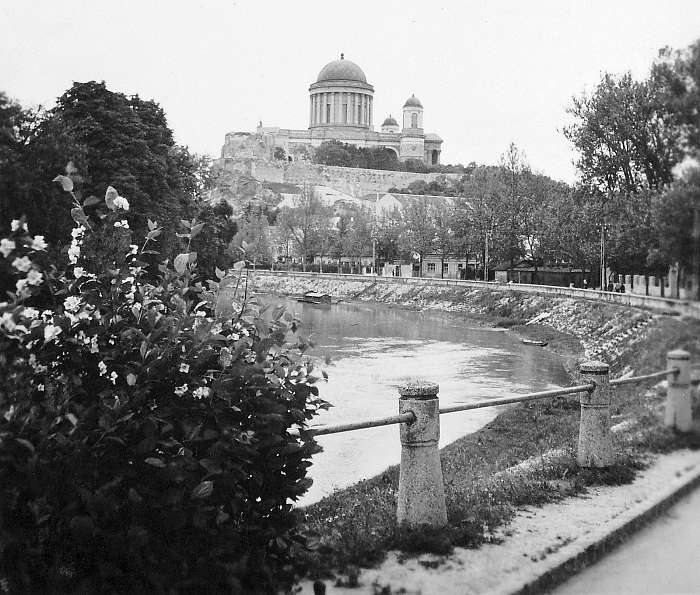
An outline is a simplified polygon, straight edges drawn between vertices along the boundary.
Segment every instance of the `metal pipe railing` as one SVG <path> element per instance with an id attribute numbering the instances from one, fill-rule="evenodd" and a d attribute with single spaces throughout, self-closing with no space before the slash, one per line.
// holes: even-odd
<path id="1" fill-rule="evenodd" d="M 333 434 L 350 431 L 403 423 L 412 423 L 415 419 L 415 415 L 411 412 L 401 414 L 377 419 L 327 426 L 310 427 L 307 431 L 311 434 L 315 436 Z"/>
<path id="2" fill-rule="evenodd" d="M 610 386 L 617 386 L 642 382 L 646 380 L 664 377 L 670 374 L 677 374 L 681 371 L 677 368 L 672 368 L 661 371 L 639 376 L 615 379 L 610 381 Z"/>
<path id="3" fill-rule="evenodd" d="M 587 384 L 559 389 L 555 389 L 511 397 L 496 399 L 474 403 L 455 405 L 440 408 L 439 413 L 441 414 L 478 409 L 514 403 L 530 401 L 540 399 L 592 391 L 596 386 L 592 384 Z"/>
<path id="4" fill-rule="evenodd" d="M 438 410 L 441 414 L 473 410 L 536 400 L 585 392 L 589 392 L 596 387 L 592 384 L 586 384 L 576 386 L 537 392 L 474 403 L 468 403 L 443 407 Z M 412 423 L 415 416 L 409 413 L 370 420 L 327 426 L 310 427 L 307 431 L 314 436 L 326 435 L 403 423 Z M 679 368 L 672 368 L 639 376 L 616 379 L 609 382 L 610 386 L 617 386 L 638 383 L 648 380 L 679 373 Z"/>

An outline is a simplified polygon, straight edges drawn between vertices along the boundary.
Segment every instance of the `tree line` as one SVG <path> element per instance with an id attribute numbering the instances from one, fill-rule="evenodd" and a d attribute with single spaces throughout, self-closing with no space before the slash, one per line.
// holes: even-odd
<path id="1" fill-rule="evenodd" d="M 203 271 L 212 272 L 216 266 L 225 268 L 234 261 L 229 246 L 238 229 L 228 204 L 208 205 L 203 201 L 212 183 L 209 157 L 192 154 L 186 147 L 176 144 L 162 108 L 155 102 L 109 90 L 103 82 L 73 83 L 51 109 L 24 107 L 0 91 L 0 226 L 8 230 L 11 220 L 25 217 L 33 233 L 41 234 L 60 252 L 67 249 L 65 242 L 75 224 L 60 186 L 52 182 L 57 172 L 62 172 L 68 162 L 78 192 L 84 197 L 103 196 L 107 187 L 112 186 L 128 199 L 131 209 L 124 216 L 137 237 L 146 234 L 148 220 L 157 221 L 164 231 L 158 240 L 158 250 L 163 257 L 172 257 L 180 250 L 181 240 L 176 233 L 181 221 L 194 218 L 204 223 L 207 231 L 195 241 Z"/>

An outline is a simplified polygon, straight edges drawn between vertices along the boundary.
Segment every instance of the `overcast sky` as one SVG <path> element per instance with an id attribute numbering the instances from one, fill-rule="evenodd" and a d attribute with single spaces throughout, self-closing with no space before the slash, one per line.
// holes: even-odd
<path id="1" fill-rule="evenodd" d="M 374 89 L 374 118 L 377 128 L 389 113 L 399 117 L 404 100 L 413 93 L 424 103 L 424 128 L 443 137 L 443 163 L 496 163 L 511 141 L 524 150 L 533 169 L 567 181 L 575 180 L 574 152 L 559 130 L 567 123 L 566 108 L 572 96 L 595 87 L 602 72 L 645 74 L 661 46 L 685 47 L 700 37 L 700 0 L 508 1 L 302 1 L 273 2 L 246 0 L 179 1 L 15 0 L 0 3 L 0 89 L 25 105 L 50 105 L 75 81 L 104 80 L 110 89 L 155 100 L 163 107 L 178 142 L 218 158 L 226 131 L 252 131 L 257 124 L 303 129 L 308 127 L 308 88 L 324 65 L 341 54 L 361 66 Z"/>

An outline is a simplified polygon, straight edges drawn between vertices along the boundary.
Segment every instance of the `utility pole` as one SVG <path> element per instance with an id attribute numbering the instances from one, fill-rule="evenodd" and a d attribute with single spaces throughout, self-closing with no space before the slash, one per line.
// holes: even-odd
<path id="1" fill-rule="evenodd" d="M 700 206 L 697 202 L 697 196 L 695 200 L 694 212 L 692 238 L 693 236 L 692 269 L 693 295 L 693 299 L 700 300 Z"/>

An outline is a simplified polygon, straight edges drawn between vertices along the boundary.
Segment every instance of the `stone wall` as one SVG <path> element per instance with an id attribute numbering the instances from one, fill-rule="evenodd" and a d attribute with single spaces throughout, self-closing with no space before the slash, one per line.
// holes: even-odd
<path id="1" fill-rule="evenodd" d="M 355 197 L 359 197 L 376 192 L 387 192 L 391 187 L 404 188 L 418 180 L 429 182 L 441 176 L 458 180 L 462 174 L 417 173 L 340 167 L 320 165 L 302 161 L 289 162 L 285 161 L 271 161 L 255 158 L 224 158 L 215 161 L 216 166 L 228 173 L 249 176 L 259 181 L 290 184 L 300 186 L 304 184 L 328 186 Z"/>

